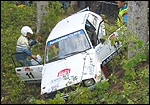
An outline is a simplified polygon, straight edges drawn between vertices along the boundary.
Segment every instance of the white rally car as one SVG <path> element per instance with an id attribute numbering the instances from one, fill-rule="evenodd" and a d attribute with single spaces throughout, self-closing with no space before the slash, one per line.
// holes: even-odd
<path id="1" fill-rule="evenodd" d="M 95 83 L 102 80 L 106 80 L 107 76 L 108 76 L 107 72 L 103 68 L 102 70 L 103 64 L 104 65 L 111 60 L 112 56 L 113 56 L 118 52 L 121 47 L 121 43 L 116 43 L 116 47 L 110 43 L 110 38 L 115 37 L 117 36 L 117 32 L 112 33 L 108 38 L 108 41 L 102 39 L 103 36 L 105 36 L 105 30 L 104 23 L 101 17 L 95 13 L 90 11 L 88 10 L 90 9 L 84 9 L 58 22 L 49 35 L 46 41 L 44 63 L 42 72 L 41 89 L 41 93 L 45 98 L 52 97 L 56 95 L 57 91 L 62 91 L 66 89 L 66 88 L 71 89 L 71 86 L 74 85 L 81 83 L 82 85 L 87 87 L 94 86 Z"/>

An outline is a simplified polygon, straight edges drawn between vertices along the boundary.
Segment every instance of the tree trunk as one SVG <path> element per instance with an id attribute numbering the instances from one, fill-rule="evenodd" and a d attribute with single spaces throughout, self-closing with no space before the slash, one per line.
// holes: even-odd
<path id="1" fill-rule="evenodd" d="M 132 32 L 131 35 L 133 35 L 137 34 L 140 41 L 141 39 L 143 42 L 143 47 L 145 47 L 145 44 L 149 41 L 148 30 L 148 1 L 128 1 L 128 22 L 127 27 L 130 32 Z M 133 56 L 134 56 L 136 52 L 132 51 L 133 50 L 128 50 L 128 59 Z M 134 44 L 131 41 L 128 46 L 128 48 L 132 45 Z M 134 32 L 136 33 L 133 33 Z"/>
<path id="2" fill-rule="evenodd" d="M 37 5 L 37 10 L 36 8 L 37 12 L 37 28 L 36 33 L 38 34 L 39 33 L 42 21 L 42 16 L 46 15 L 47 13 L 46 9 L 45 11 L 45 6 L 48 5 L 48 1 L 36 1 Z"/>

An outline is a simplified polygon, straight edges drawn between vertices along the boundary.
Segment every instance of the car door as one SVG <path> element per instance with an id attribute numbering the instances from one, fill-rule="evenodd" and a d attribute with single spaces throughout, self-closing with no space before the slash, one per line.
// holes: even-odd
<path id="1" fill-rule="evenodd" d="M 88 17 L 86 24 L 87 23 L 91 26 L 89 27 L 93 27 L 94 30 L 95 28 L 95 33 L 97 36 L 95 37 L 97 37 L 96 41 L 96 45 L 93 45 L 95 49 L 96 53 L 97 54 L 99 58 L 98 59 L 103 62 L 105 62 L 110 54 L 111 53 L 110 44 L 108 41 L 103 42 L 99 40 L 99 39 L 103 38 L 101 37 L 105 35 L 105 33 L 104 24 L 100 22 L 101 17 L 99 17 L 93 14 L 89 14 Z"/>
<path id="2" fill-rule="evenodd" d="M 42 73 L 43 65 L 42 63 L 35 59 L 25 53 L 14 53 L 11 55 L 13 63 L 15 67 L 15 71 L 19 78 L 23 81 L 27 83 L 37 83 L 41 82 Z M 17 59 L 19 55 L 20 57 L 22 54 L 26 55 L 28 60 L 32 62 L 30 63 L 33 65 L 27 65 L 27 64 L 26 62 L 22 60 L 19 60 Z"/>

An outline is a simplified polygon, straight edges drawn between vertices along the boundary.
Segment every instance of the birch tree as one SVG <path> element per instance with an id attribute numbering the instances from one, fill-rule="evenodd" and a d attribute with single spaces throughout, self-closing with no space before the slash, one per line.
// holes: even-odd
<path id="1" fill-rule="evenodd" d="M 42 21 L 42 16 L 46 15 L 47 13 L 46 9 L 45 11 L 45 6 L 48 5 L 48 1 L 36 1 L 37 5 L 36 3 L 37 9 L 37 28 L 36 32 L 37 34 L 40 30 Z"/>
<path id="2" fill-rule="evenodd" d="M 143 41 L 143 45 L 142 47 L 144 48 L 146 44 L 149 40 L 148 29 L 149 28 L 148 25 L 148 1 L 128 1 L 128 22 L 127 27 L 130 32 L 132 32 L 131 35 L 136 35 L 136 34 L 138 35 L 138 39 Z M 136 52 L 132 50 L 128 50 L 128 59 L 134 55 L 135 55 Z M 131 41 L 128 46 L 128 48 L 134 44 Z"/>

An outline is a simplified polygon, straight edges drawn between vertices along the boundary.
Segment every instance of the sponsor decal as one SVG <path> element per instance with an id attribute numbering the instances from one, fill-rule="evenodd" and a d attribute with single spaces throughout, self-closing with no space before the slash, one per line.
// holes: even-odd
<path id="1" fill-rule="evenodd" d="M 74 76 L 70 76 L 70 77 L 73 81 L 74 77 Z"/>
<path id="2" fill-rule="evenodd" d="M 117 54 L 120 50 L 120 48 L 117 50 L 109 56 L 104 60 L 103 59 L 102 64 L 104 64 L 104 65 L 110 61 L 116 54 L 117 56 Z"/>
<path id="3" fill-rule="evenodd" d="M 90 58 L 90 62 L 89 71 L 89 75 L 93 75 L 94 65 L 92 64 L 93 60 L 94 59 Z"/>
<path id="4" fill-rule="evenodd" d="M 89 75 L 93 75 L 93 72 L 94 66 L 91 64 L 89 68 Z"/>
<path id="5" fill-rule="evenodd" d="M 25 71 L 29 72 L 27 71 L 33 71 L 33 69 L 26 67 L 25 66 Z"/>
<path id="6" fill-rule="evenodd" d="M 70 73 L 70 69 L 69 68 L 65 68 L 67 69 L 62 70 L 59 72 L 58 73 L 57 77 L 63 76 Z"/>
<path id="7" fill-rule="evenodd" d="M 76 76 L 70 76 L 70 80 L 73 80 L 74 81 L 78 79 L 78 77 Z"/>
<path id="8" fill-rule="evenodd" d="M 101 45 L 96 49 L 96 53 L 99 54 L 101 54 L 99 53 L 103 50 L 104 46 L 105 45 Z"/>
<path id="9" fill-rule="evenodd" d="M 61 77 L 51 80 L 51 82 L 49 83 L 53 84 L 55 82 L 59 82 L 64 78 Z"/>
<path id="10" fill-rule="evenodd" d="M 59 87 L 57 83 L 56 85 L 52 86 L 51 87 L 51 91 L 53 91 L 57 90 L 58 86 Z"/>
<path id="11" fill-rule="evenodd" d="M 50 41 L 47 43 L 47 47 L 48 47 L 53 44 L 62 40 L 64 40 L 71 37 L 81 35 L 79 34 L 84 34 L 84 32 L 85 31 L 82 30 L 78 31 L 74 33 L 69 34 L 63 37 L 58 38 L 55 40 Z"/>
<path id="12" fill-rule="evenodd" d="M 25 70 L 26 71 L 30 71 L 30 68 L 26 67 Z"/>

